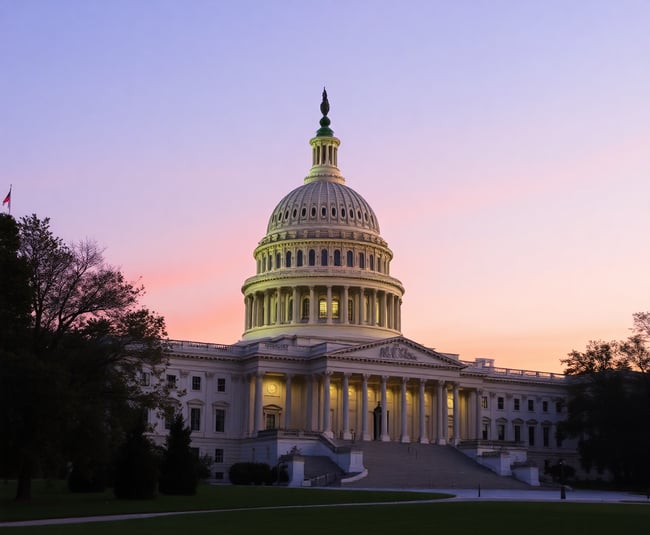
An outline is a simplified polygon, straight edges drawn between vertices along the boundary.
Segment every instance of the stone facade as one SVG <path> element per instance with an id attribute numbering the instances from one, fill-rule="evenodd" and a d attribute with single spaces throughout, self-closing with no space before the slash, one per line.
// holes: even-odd
<path id="1" fill-rule="evenodd" d="M 302 453 L 320 448 L 342 465 L 337 446 L 372 440 L 455 446 L 488 465 L 495 454 L 506 452 L 516 461 L 551 462 L 574 455 L 574 445 L 557 440 L 556 429 L 565 412 L 566 385 L 563 375 L 496 367 L 491 359 L 460 360 L 458 355 L 438 352 L 401 336 L 402 284 L 389 273 L 393 254 L 380 234 L 378 218 L 365 200 L 347 185 L 338 168 L 339 139 L 333 136 L 327 113 L 329 106 L 320 106 L 324 113 L 317 136 L 311 140 L 313 166 L 303 184 L 284 197 L 272 212 L 265 235 L 254 251 L 256 273 L 243 283 L 245 311 L 243 340 L 232 345 L 171 341 L 167 380 L 176 386 L 182 411 L 192 429 L 193 447 L 213 458 L 215 478 L 227 478 L 227 468 L 236 461 L 275 462 L 300 442 Z M 151 413 L 157 440 L 164 439 L 165 420 Z"/>

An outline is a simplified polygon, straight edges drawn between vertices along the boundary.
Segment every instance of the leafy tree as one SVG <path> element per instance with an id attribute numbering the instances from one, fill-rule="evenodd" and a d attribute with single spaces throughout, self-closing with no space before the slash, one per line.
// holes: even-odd
<path id="1" fill-rule="evenodd" d="M 71 461 L 76 469 L 86 472 L 107 464 L 116 446 L 124 440 L 125 430 L 133 426 L 133 413 L 161 406 L 168 397 L 162 381 L 153 381 L 154 386 L 145 387 L 141 380 L 144 371 L 159 376 L 163 370 L 165 327 L 163 318 L 136 304 L 144 289 L 127 282 L 120 271 L 106 264 L 101 250 L 91 241 L 68 245 L 51 233 L 48 220 L 33 215 L 20 220 L 18 257 L 27 267 L 31 301 L 27 336 L 16 354 L 6 356 L 2 365 L 2 383 L 5 402 L 0 418 L 6 459 L 15 469 L 18 480 L 17 499 L 28 500 L 31 496 L 31 478 L 39 471 Z"/>
<path id="2" fill-rule="evenodd" d="M 650 313 L 636 313 L 634 317 L 633 335 L 624 341 L 591 341 L 583 352 L 573 350 L 563 362 L 570 377 L 568 419 L 559 427 L 559 432 L 578 439 L 578 446 L 582 465 L 587 470 L 608 471 L 616 481 L 628 484 L 647 485 L 650 480 L 650 461 L 647 454 L 650 449 L 650 429 L 647 424 L 650 419 L 649 342 L 650 336 Z"/>
<path id="3" fill-rule="evenodd" d="M 190 450 L 191 438 L 191 429 L 187 427 L 181 414 L 177 412 L 172 421 L 163 454 L 159 487 L 160 493 L 179 495 L 195 495 L 199 479 L 199 458 Z"/>

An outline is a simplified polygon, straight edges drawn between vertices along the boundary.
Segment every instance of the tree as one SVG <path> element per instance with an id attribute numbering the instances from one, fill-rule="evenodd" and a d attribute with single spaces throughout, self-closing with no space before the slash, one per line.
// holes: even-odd
<path id="1" fill-rule="evenodd" d="M 649 349 L 650 313 L 636 313 L 634 317 L 633 335 L 624 341 L 590 341 L 584 352 L 572 351 L 563 361 L 570 379 L 568 413 L 568 419 L 559 427 L 559 432 L 578 439 L 578 446 L 582 466 L 587 470 L 608 471 L 616 481 L 627 484 L 646 485 L 650 482 L 650 461 L 646 453 L 650 450 L 650 430 L 646 424 L 650 419 Z"/>
<path id="2" fill-rule="evenodd" d="M 199 458 L 190 450 L 191 436 L 191 429 L 187 427 L 181 414 L 177 413 L 172 420 L 161 463 L 159 488 L 160 492 L 165 494 L 188 495 L 195 494 L 199 479 Z"/>
<path id="3" fill-rule="evenodd" d="M 162 381 L 152 381 L 154 386 L 146 387 L 141 383 L 144 372 L 160 377 L 165 359 L 164 348 L 165 327 L 163 318 L 137 305 L 144 289 L 125 280 L 121 272 L 105 263 L 102 252 L 95 243 L 87 241 L 68 246 L 52 234 L 48 220 L 33 215 L 21 219 L 19 226 L 20 244 L 16 255 L 27 267 L 31 303 L 27 337 L 16 352 L 5 357 L 2 363 L 2 381 L 6 403 L 0 416 L 0 428 L 6 441 L 5 456 L 15 469 L 18 480 L 17 499 L 28 500 L 31 496 L 31 479 L 35 473 L 70 462 L 83 471 L 108 462 L 117 445 L 123 442 L 126 430 L 132 427 L 134 414 L 163 405 L 168 397 Z"/>
<path id="4" fill-rule="evenodd" d="M 138 422 L 127 434 L 125 442 L 117 451 L 115 472 L 114 491 L 115 496 L 120 499 L 149 499 L 154 497 L 158 478 L 158 461 L 154 451 L 154 445 L 145 435 L 146 428 L 142 422 Z"/>

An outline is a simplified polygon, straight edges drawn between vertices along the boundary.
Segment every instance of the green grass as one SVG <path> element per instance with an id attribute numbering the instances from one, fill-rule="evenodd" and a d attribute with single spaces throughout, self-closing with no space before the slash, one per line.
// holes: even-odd
<path id="1" fill-rule="evenodd" d="M 348 533 L 383 535 L 417 535 L 437 533 L 495 535 L 525 534 L 530 535 L 573 535 L 584 533 L 591 535 L 606 535 L 644 532 L 650 524 L 650 506 L 640 505 L 556 503 L 458 502 L 454 503 L 434 503 L 368 506 L 332 507 L 300 509 L 255 510 L 204 514 L 78 525 L 14 528 L 14 532 L 23 535 L 80 535 L 90 533 L 94 535 L 138 535 L 142 534 L 173 535 L 192 533 L 209 533 L 247 535 L 288 535 L 309 533 L 309 535 Z"/>
<path id="2" fill-rule="evenodd" d="M 158 535 L 182 535 L 194 532 L 245 535 L 273 535 L 353 533 L 380 535 L 417 535 L 437 533 L 496 535 L 522 534 L 533 535 L 575 535 L 581 533 L 592 535 L 609 535 L 623 533 L 644 533 L 650 525 L 650 504 L 589 504 L 566 502 L 446 502 L 410 504 L 355 505 L 361 503 L 436 498 L 437 494 L 373 491 L 356 491 L 267 487 L 201 486 L 197 495 L 192 497 L 160 496 L 154 500 L 136 501 L 115 500 L 109 492 L 100 494 L 69 494 L 61 482 L 49 483 L 37 480 L 34 484 L 34 501 L 29 504 L 19 504 L 12 501 L 15 483 L 0 484 L 0 520 L 12 520 L 129 513 L 245 508 L 249 510 L 228 511 L 87 524 L 28 527 L 14 527 L 13 532 L 23 535 L 85 535 L 90 532 L 94 535 L 137 535 L 154 533 Z M 351 504 L 319 507 L 268 510 L 250 509 L 255 507 L 328 505 L 326 504 Z"/>
<path id="3" fill-rule="evenodd" d="M 48 482 L 39 480 L 33 482 L 33 500 L 28 503 L 17 503 L 13 501 L 15 494 L 15 482 L 0 483 L 0 521 L 6 521 L 136 513 L 220 509 L 288 505 L 308 505 L 342 503 L 362 503 L 388 501 L 423 500 L 446 496 L 432 493 L 409 493 L 394 491 L 348 491 L 331 489 L 300 489 L 277 487 L 224 486 L 200 485 L 196 496 L 170 496 L 160 495 L 152 500 L 116 500 L 110 490 L 103 493 L 69 493 L 62 481 Z"/>

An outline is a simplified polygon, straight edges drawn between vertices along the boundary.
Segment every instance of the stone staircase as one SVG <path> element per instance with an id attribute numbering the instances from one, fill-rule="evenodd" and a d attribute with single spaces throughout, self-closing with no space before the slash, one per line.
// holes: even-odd
<path id="1" fill-rule="evenodd" d="M 440 488 L 444 489 L 469 488 L 502 489 L 531 489 L 528 485 L 513 478 L 500 476 L 478 464 L 451 446 L 416 444 L 404 444 L 392 442 L 365 442 L 337 441 L 339 445 L 352 446 L 362 450 L 364 454 L 364 464 L 368 472 L 368 476 L 356 482 L 343 484 L 345 487 L 362 488 Z"/>
<path id="2" fill-rule="evenodd" d="M 304 478 L 311 481 L 311 486 L 340 486 L 340 482 L 341 478 L 344 474 L 343 470 L 327 456 L 305 456 Z"/>

